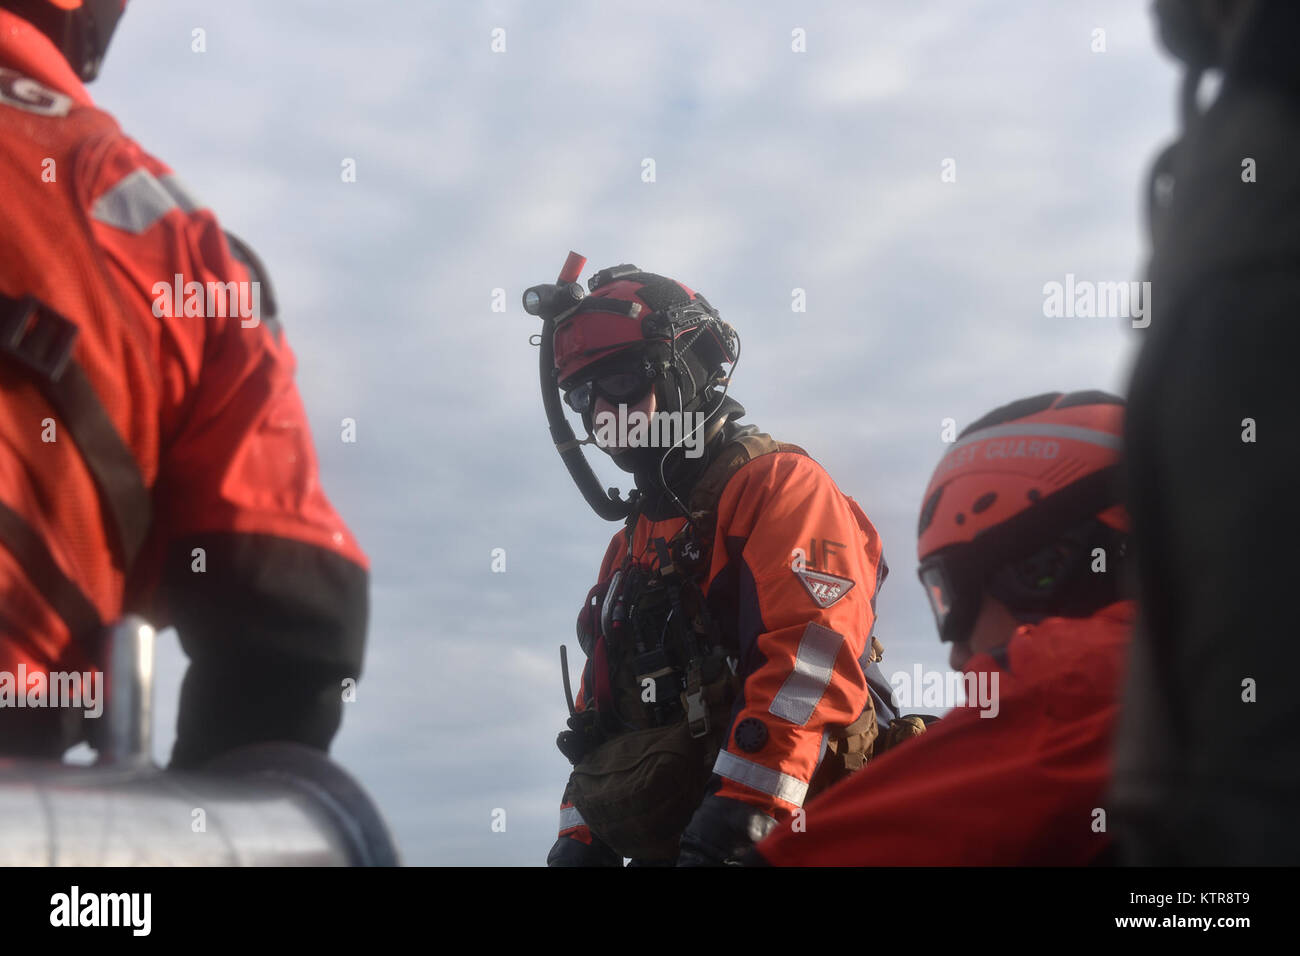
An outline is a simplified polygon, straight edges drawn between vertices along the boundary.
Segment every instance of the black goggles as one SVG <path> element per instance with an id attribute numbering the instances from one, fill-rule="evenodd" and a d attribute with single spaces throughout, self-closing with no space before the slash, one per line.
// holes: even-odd
<path id="1" fill-rule="evenodd" d="M 920 564 L 918 576 L 928 599 L 942 642 L 960 642 L 966 640 L 978 614 L 982 579 L 959 561 L 952 561 L 939 557 L 933 557 Z"/>
<path id="2" fill-rule="evenodd" d="M 575 384 L 568 389 L 564 397 L 565 402 L 576 412 L 584 414 L 593 408 L 597 396 L 603 397 L 613 405 L 633 404 L 641 400 L 649 390 L 656 376 L 656 370 L 646 361 L 640 365 L 607 373 Z"/>

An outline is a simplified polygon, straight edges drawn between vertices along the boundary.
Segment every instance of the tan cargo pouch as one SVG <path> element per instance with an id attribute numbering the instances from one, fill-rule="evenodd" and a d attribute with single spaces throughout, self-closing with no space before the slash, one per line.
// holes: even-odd
<path id="1" fill-rule="evenodd" d="M 629 732 L 607 740 L 572 769 L 569 796 L 591 831 L 615 851 L 628 858 L 657 861 L 676 859 L 678 840 L 702 800 L 710 774 L 728 726 L 733 678 L 705 686 L 705 699 L 709 705 L 710 731 L 705 737 L 693 738 L 685 714 L 675 724 Z"/>

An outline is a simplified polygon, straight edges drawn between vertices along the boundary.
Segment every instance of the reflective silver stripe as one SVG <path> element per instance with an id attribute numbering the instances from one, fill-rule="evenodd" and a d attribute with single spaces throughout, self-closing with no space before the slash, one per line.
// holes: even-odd
<path id="1" fill-rule="evenodd" d="M 189 213 L 204 208 L 204 204 L 195 197 L 175 174 L 168 174 L 161 177 L 156 180 L 172 198 L 183 212 Z"/>
<path id="2" fill-rule="evenodd" d="M 585 825 L 585 821 L 579 812 L 576 807 L 566 807 L 561 809 L 560 814 L 560 824 L 559 829 L 562 834 L 566 830 Z"/>
<path id="3" fill-rule="evenodd" d="M 792 776 L 744 759 L 724 750 L 718 756 L 713 769 L 718 775 L 782 800 L 796 806 L 801 806 L 808 790 L 808 784 Z"/>
<path id="4" fill-rule="evenodd" d="M 1116 450 L 1120 449 L 1122 440 L 1120 436 L 1105 432 L 1076 426 L 1040 424 L 1009 424 L 988 427 L 972 433 L 957 441 L 949 448 L 949 452 L 966 445 L 991 438 L 1008 437 L 1040 437 L 1059 438 L 1092 444 Z"/>
<path id="5" fill-rule="evenodd" d="M 771 713 L 801 726 L 807 724 L 833 676 L 835 658 L 844 638 L 835 631 L 810 621 L 803 632 L 793 669 L 769 707 Z"/>
<path id="6" fill-rule="evenodd" d="M 127 176 L 97 200 L 91 210 L 92 217 L 110 226 L 137 234 L 142 233 L 170 211 L 178 206 L 177 202 L 164 186 L 146 170 L 138 169 Z"/>

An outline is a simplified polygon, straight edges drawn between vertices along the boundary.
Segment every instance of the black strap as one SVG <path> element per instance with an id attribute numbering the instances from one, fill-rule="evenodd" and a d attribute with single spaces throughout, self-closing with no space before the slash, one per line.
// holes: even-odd
<path id="1" fill-rule="evenodd" d="M 63 621 L 74 638 L 82 638 L 98 631 L 103 626 L 98 611 L 77 585 L 64 575 L 50 553 L 44 541 L 22 517 L 0 501 L 0 542 L 20 564 L 25 574 L 50 607 Z"/>
<path id="2" fill-rule="evenodd" d="M 43 395 L 61 418 L 92 475 L 106 512 L 110 515 L 118 557 L 124 570 L 130 570 L 142 546 L 151 524 L 151 497 L 131 450 L 121 438 L 89 379 L 72 355 L 79 328 L 31 296 L 16 300 L 0 294 L 0 353 L 32 373 Z"/>

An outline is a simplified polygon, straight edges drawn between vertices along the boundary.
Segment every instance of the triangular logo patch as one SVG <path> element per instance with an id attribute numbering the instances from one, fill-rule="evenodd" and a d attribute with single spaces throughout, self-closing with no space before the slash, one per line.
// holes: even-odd
<path id="1" fill-rule="evenodd" d="M 850 579 L 815 571 L 794 569 L 794 572 L 817 605 L 823 609 L 831 607 L 853 588 L 856 582 Z"/>

